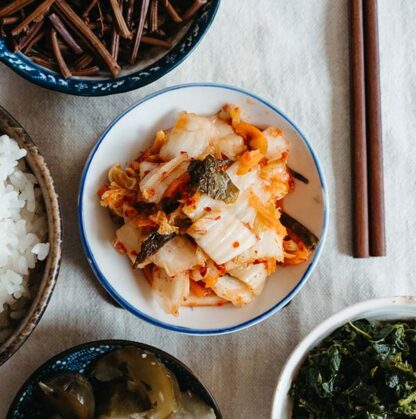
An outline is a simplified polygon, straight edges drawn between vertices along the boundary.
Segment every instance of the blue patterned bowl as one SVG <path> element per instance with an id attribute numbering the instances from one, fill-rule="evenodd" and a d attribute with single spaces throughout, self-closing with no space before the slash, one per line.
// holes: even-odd
<path id="1" fill-rule="evenodd" d="M 4 38 L 0 37 L 0 60 L 24 78 L 40 86 L 65 93 L 82 96 L 103 96 L 130 91 L 147 85 L 157 80 L 168 73 L 181 63 L 193 50 L 199 43 L 212 24 L 221 0 L 210 0 L 199 12 L 187 27 L 185 32 L 180 32 L 173 48 L 167 52 L 147 59 L 145 63 L 140 62 L 131 68 L 122 71 L 120 76 L 114 79 L 109 77 L 74 77 L 70 79 L 66 79 L 56 72 L 40 66 L 21 53 L 13 53 L 8 47 Z"/>
<path id="2" fill-rule="evenodd" d="M 59 354 L 44 364 L 33 373 L 20 390 L 11 405 L 6 419 L 45 419 L 47 414 L 43 400 L 38 387 L 39 381 L 46 380 L 59 373 L 66 372 L 76 372 L 84 374 L 88 371 L 88 367 L 105 354 L 125 346 L 134 346 L 153 353 L 165 364 L 167 368 L 173 372 L 177 378 L 182 392 L 189 390 L 198 396 L 214 409 L 217 419 L 222 419 L 222 415 L 216 402 L 208 390 L 192 372 L 186 365 L 167 353 L 157 348 L 145 344 L 123 340 L 104 340 L 84 344 L 72 348 Z"/>

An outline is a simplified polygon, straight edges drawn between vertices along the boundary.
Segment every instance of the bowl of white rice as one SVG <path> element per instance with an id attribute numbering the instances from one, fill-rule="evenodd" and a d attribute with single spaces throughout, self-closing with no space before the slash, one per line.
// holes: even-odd
<path id="1" fill-rule="evenodd" d="M 0 365 L 12 356 L 26 340 L 38 323 L 49 301 L 58 276 L 61 256 L 61 219 L 57 195 L 55 191 L 52 178 L 43 158 L 39 153 L 37 148 L 23 128 L 0 106 Z"/>

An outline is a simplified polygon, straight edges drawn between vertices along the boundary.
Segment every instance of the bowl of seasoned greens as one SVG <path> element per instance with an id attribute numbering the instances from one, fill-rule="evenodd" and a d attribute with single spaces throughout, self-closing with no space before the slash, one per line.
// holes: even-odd
<path id="1" fill-rule="evenodd" d="M 416 413 L 416 297 L 390 297 L 365 301 L 347 308 L 334 315 L 318 326 L 298 345 L 289 358 L 280 376 L 275 393 L 271 419 L 296 418 L 401 418 L 414 417 Z"/>

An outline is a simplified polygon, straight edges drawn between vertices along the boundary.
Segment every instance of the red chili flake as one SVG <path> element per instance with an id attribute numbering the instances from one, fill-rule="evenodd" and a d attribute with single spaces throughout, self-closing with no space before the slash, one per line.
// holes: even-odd
<path id="1" fill-rule="evenodd" d="M 236 240 L 233 244 L 233 245 L 234 248 L 238 248 L 240 245 L 241 244 L 237 241 Z"/>
<path id="2" fill-rule="evenodd" d="M 215 220 L 220 220 L 222 217 L 220 215 L 216 217 Z"/>
<path id="3" fill-rule="evenodd" d="M 131 254 L 133 257 L 137 257 L 138 253 L 136 251 L 132 251 Z"/>
<path id="4" fill-rule="evenodd" d="M 284 208 L 284 200 L 282 199 L 277 201 L 276 202 L 276 208 L 281 209 L 283 210 Z"/>
<path id="5" fill-rule="evenodd" d="M 207 267 L 205 266 L 200 266 L 200 267 L 199 271 L 202 277 L 204 277 L 206 275 L 207 271 Z"/>
<path id="6" fill-rule="evenodd" d="M 220 275 L 224 275 L 226 273 L 226 269 L 224 265 L 216 265 L 217 268 Z"/>
<path id="7" fill-rule="evenodd" d="M 207 212 L 210 212 L 212 210 L 211 207 L 208 206 L 203 209 Z"/>
<path id="8" fill-rule="evenodd" d="M 196 201 L 191 197 L 189 198 L 187 198 L 186 201 L 186 206 L 194 206 L 196 205 Z"/>
<path id="9" fill-rule="evenodd" d="M 122 243 L 118 241 L 117 241 L 115 245 L 116 250 L 120 252 L 121 253 L 126 253 L 126 249 Z"/>

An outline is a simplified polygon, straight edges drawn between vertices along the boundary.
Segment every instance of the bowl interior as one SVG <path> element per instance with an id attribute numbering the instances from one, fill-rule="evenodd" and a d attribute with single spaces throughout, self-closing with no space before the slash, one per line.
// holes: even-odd
<path id="1" fill-rule="evenodd" d="M 58 200 L 50 173 L 42 157 L 24 129 L 0 106 L 0 135 L 6 134 L 17 141 L 19 146 L 27 150 L 26 161 L 28 170 L 32 172 L 37 179 L 42 192 L 43 204 L 46 208 L 48 232 L 48 240 L 50 244 L 50 251 L 46 261 L 37 263 L 36 267 L 30 274 L 30 288 L 31 296 L 25 316 L 14 324 L 15 329 L 13 333 L 0 347 L 0 365 L 6 361 L 24 342 L 31 333 L 40 319 L 52 293 L 58 275 L 61 255 L 61 221 Z"/>
<path id="2" fill-rule="evenodd" d="M 334 331 L 349 321 L 365 318 L 371 320 L 378 320 L 382 321 L 391 320 L 410 319 L 416 317 L 416 299 L 413 297 L 396 297 L 392 298 L 384 298 L 372 300 L 360 303 L 347 308 L 334 315 L 321 324 L 310 333 L 305 339 L 301 341 L 293 352 L 285 365 L 279 378 L 274 397 L 271 419 L 291 419 L 292 403 L 288 395 L 292 382 L 296 377 L 299 369 L 310 351 L 317 346 Z"/>
<path id="3" fill-rule="evenodd" d="M 180 111 L 185 110 L 206 115 L 216 113 L 225 103 L 232 103 L 242 107 L 248 120 L 260 126 L 274 125 L 282 129 L 291 146 L 289 163 L 292 168 L 309 178 L 309 184 L 297 183 L 296 189 L 285 201 L 286 210 L 313 231 L 323 241 L 325 226 L 325 190 L 322 177 L 313 154 L 302 135 L 288 119 L 268 104 L 249 94 L 233 87 L 209 85 L 187 85 L 169 89 L 155 94 L 129 109 L 112 124 L 102 137 L 91 154 L 85 168 L 81 184 L 79 211 L 81 233 L 89 260 L 97 276 L 107 290 L 127 309 L 153 323 L 175 330 L 191 333 L 222 333 L 243 327 L 260 320 L 266 315 L 288 303 L 308 276 L 316 260 L 319 248 L 310 262 L 292 267 L 279 268 L 273 276 L 268 279 L 264 292 L 251 304 L 242 308 L 236 308 L 230 305 L 212 308 L 182 309 L 178 318 L 164 313 L 152 296 L 151 288 L 139 272 L 134 272 L 128 260 L 113 250 L 111 243 L 116 229 L 107 212 L 99 204 L 95 191 L 105 182 L 108 169 L 115 163 L 126 164 L 152 143 L 156 131 L 171 127 Z"/>
<path id="4" fill-rule="evenodd" d="M 83 96 L 101 96 L 130 91 L 148 85 L 168 73 L 183 61 L 199 43 L 204 35 L 208 30 L 214 19 L 220 4 L 220 0 L 211 0 L 202 7 L 191 21 L 183 26 L 170 40 L 173 47 L 169 50 L 158 47 L 152 47 L 143 52 L 142 58 L 137 64 L 124 67 L 119 76 L 115 79 L 106 74 L 88 77 L 73 77 L 67 80 L 59 74 L 37 64 L 21 53 L 15 53 L 10 50 L 4 37 L 0 37 L 0 61 L 2 61 L 20 75 L 30 81 L 41 86 L 66 93 Z"/>
<path id="5" fill-rule="evenodd" d="M 46 380 L 61 372 L 77 372 L 88 375 L 89 367 L 102 356 L 107 353 L 126 346 L 134 346 L 153 353 L 176 375 L 182 392 L 189 390 L 198 396 L 214 409 L 217 419 L 222 419 L 222 415 L 216 402 L 208 390 L 191 371 L 188 367 L 172 356 L 165 352 L 151 346 L 135 342 L 111 340 L 112 341 L 101 341 L 89 343 L 72 348 L 58 355 L 44 364 L 37 370 L 31 376 L 19 391 L 10 407 L 7 419 L 18 419 L 23 418 L 44 419 L 47 415 L 44 403 L 38 387 L 39 381 Z"/>
<path id="6" fill-rule="evenodd" d="M 118 78 L 122 78 L 139 72 L 148 70 L 150 68 L 173 50 L 176 45 L 178 45 L 189 30 L 193 21 L 190 21 L 179 29 L 169 40 L 172 44 L 172 48 L 168 49 L 156 46 L 152 46 L 145 49 L 141 54 L 141 59 L 136 64 L 123 66 Z M 111 74 L 105 70 L 96 75 L 83 77 L 75 76 L 74 78 L 79 81 L 85 80 L 98 82 L 103 81 L 112 80 Z M 19 52 L 15 55 L 27 63 L 37 68 L 43 69 L 44 71 L 49 73 L 59 80 L 62 76 L 58 72 L 48 69 L 37 64 L 24 54 Z M 5 45 L 7 48 L 7 44 L 5 41 Z M 62 78 L 63 81 L 66 80 Z"/>

